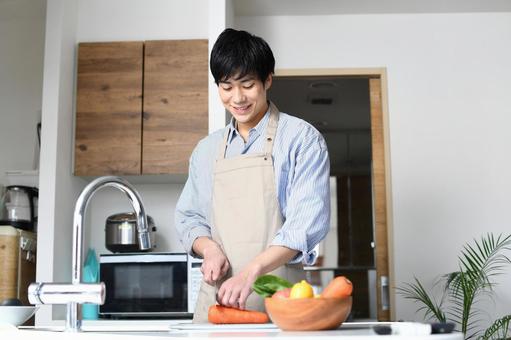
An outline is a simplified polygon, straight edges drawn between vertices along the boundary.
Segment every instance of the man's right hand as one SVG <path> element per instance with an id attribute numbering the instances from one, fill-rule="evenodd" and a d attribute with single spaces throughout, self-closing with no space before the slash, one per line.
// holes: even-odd
<path id="1" fill-rule="evenodd" d="M 215 283 L 226 275 L 230 267 L 229 261 L 219 245 L 214 241 L 209 238 L 203 237 L 199 237 L 194 241 L 193 248 L 194 252 L 202 256 L 203 258 L 203 262 L 201 267 L 201 271 L 203 275 L 203 280 L 210 285 L 215 285 Z"/>
<path id="2" fill-rule="evenodd" d="M 218 244 L 215 244 L 203 250 L 204 259 L 201 268 L 201 273 L 202 271 L 204 281 L 210 285 L 214 285 L 218 280 L 225 276 L 229 269 L 230 265 L 228 260 L 224 253 Z"/>

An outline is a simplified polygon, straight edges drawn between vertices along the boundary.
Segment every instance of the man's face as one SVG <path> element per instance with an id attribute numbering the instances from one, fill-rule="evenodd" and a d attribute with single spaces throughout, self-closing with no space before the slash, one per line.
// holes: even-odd
<path id="1" fill-rule="evenodd" d="M 220 82 L 218 87 L 220 98 L 224 106 L 233 116 L 239 124 L 244 127 L 251 128 L 255 126 L 264 115 L 267 109 L 267 101 L 266 92 L 271 85 L 272 79 L 271 74 L 264 83 L 254 75 L 247 75 L 242 77 L 235 76 Z"/>

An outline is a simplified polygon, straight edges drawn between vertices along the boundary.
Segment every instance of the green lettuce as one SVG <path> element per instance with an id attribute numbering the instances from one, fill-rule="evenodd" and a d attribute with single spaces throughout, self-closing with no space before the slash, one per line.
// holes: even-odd
<path id="1" fill-rule="evenodd" d="M 276 292 L 286 288 L 290 288 L 294 285 L 292 283 L 284 279 L 274 275 L 268 274 L 257 278 L 252 287 L 254 291 L 259 295 L 263 297 L 270 297 Z"/>

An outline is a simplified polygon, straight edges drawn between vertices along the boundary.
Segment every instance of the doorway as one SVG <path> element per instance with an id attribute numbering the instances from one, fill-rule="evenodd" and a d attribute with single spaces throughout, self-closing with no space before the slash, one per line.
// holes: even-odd
<path id="1" fill-rule="evenodd" d="M 318 261 L 314 266 L 306 268 L 309 280 L 320 289 L 334 276 L 343 275 L 351 279 L 354 285 L 352 315 L 353 320 L 371 320 L 388 321 L 393 319 L 393 298 L 389 291 L 391 277 L 389 259 L 390 203 L 390 181 L 386 100 L 386 69 L 297 69 L 293 70 L 277 70 L 268 95 L 281 111 L 300 117 L 315 126 L 323 135 L 328 146 L 331 165 L 331 228 L 326 239 L 320 243 Z"/>

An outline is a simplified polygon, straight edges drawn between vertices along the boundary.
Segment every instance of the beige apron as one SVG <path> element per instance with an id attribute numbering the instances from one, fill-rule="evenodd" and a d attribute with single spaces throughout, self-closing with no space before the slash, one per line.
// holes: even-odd
<path id="1" fill-rule="evenodd" d="M 269 246 L 279 228 L 283 225 L 277 197 L 272 156 L 272 151 L 278 123 L 279 111 L 274 104 L 270 102 L 270 116 L 264 139 L 264 153 L 246 154 L 231 158 L 225 158 L 225 153 L 229 131 L 226 132 L 216 162 L 214 173 L 212 197 L 212 237 L 223 249 L 231 265 L 231 269 L 226 277 L 214 287 L 202 281 L 199 293 L 193 321 L 197 323 L 206 323 L 209 306 L 216 304 L 216 294 L 222 282 L 229 277 L 240 272 L 246 265 Z M 304 278 L 303 265 L 286 265 L 276 269 L 271 273 L 286 278 L 292 282 L 296 282 Z M 264 299 L 253 292 L 248 298 L 246 305 L 247 309 L 264 311 Z"/>

